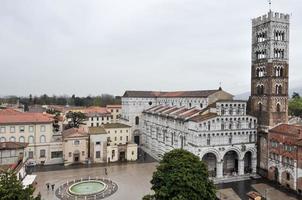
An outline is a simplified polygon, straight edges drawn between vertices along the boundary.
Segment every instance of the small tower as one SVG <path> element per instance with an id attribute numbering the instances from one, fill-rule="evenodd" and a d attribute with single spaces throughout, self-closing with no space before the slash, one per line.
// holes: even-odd
<path id="1" fill-rule="evenodd" d="M 288 78 L 289 42 L 289 26 L 290 18 L 288 14 L 284 14 L 270 11 L 267 14 L 252 20 L 252 56 L 251 79 L 251 98 L 250 96 L 251 110 L 252 114 L 258 118 L 259 128 L 263 130 L 266 130 L 280 123 L 288 123 Z"/>

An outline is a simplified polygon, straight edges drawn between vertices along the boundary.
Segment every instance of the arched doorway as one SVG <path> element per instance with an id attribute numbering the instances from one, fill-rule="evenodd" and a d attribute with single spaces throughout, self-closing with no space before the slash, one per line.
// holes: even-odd
<path id="1" fill-rule="evenodd" d="M 136 143 L 139 147 L 140 143 L 140 131 L 139 130 L 135 130 L 133 133 L 133 135 L 134 143 Z"/>
<path id="2" fill-rule="evenodd" d="M 73 157 L 73 161 L 75 162 L 79 162 L 80 160 L 80 152 L 81 151 L 77 150 L 75 152 L 74 150 Z"/>
<path id="3" fill-rule="evenodd" d="M 223 175 L 233 175 L 237 173 L 238 173 L 238 153 L 233 150 L 231 150 L 226 153 L 223 158 Z"/>
<path id="4" fill-rule="evenodd" d="M 244 173 L 251 173 L 252 171 L 252 153 L 249 151 L 245 153 L 244 158 Z"/>
<path id="5" fill-rule="evenodd" d="M 208 171 L 210 177 L 216 177 L 217 167 L 216 169 L 217 163 L 217 159 L 215 154 L 211 153 L 207 153 L 202 157 L 202 161 L 207 165 Z"/>

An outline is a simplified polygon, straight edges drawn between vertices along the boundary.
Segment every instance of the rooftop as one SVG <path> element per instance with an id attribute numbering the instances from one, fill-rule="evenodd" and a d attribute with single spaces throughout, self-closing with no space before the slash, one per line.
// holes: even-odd
<path id="1" fill-rule="evenodd" d="M 140 97 L 153 98 L 157 98 L 161 97 L 166 98 L 181 97 L 179 98 L 190 97 L 192 98 L 197 97 L 207 97 L 219 91 L 222 91 L 219 89 L 217 90 L 206 90 L 188 91 L 173 91 L 169 92 L 153 91 L 126 91 L 123 96 L 124 97 Z"/>
<path id="2" fill-rule="evenodd" d="M 107 134 L 107 133 L 104 128 L 105 127 L 89 127 L 89 134 Z"/>
<path id="3" fill-rule="evenodd" d="M 39 113 L 27 113 L 15 112 L 17 113 L 5 114 L 7 115 L 1 114 L 0 115 L 0 124 L 14 124 L 31 123 L 52 123 L 54 119 L 53 118 L 51 115 Z"/>
<path id="4" fill-rule="evenodd" d="M 28 145 L 28 143 L 14 142 L 0 142 L 0 150 L 8 150 L 13 149 L 11 150 L 19 149 L 23 149 L 27 147 Z"/>
<path id="5" fill-rule="evenodd" d="M 62 132 L 63 138 L 72 138 L 83 137 L 87 137 L 88 135 L 87 130 L 86 132 L 84 128 L 71 128 L 66 130 L 65 130 Z"/>
<path id="6" fill-rule="evenodd" d="M 123 128 L 131 128 L 131 126 L 125 124 L 119 123 L 109 123 L 107 124 L 103 124 L 102 126 L 106 129 Z"/>

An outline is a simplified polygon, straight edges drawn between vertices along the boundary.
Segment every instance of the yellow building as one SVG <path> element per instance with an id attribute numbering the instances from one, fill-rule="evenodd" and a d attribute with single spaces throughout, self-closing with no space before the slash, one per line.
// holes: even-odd
<path id="1" fill-rule="evenodd" d="M 107 162 L 124 161 L 133 161 L 137 160 L 137 144 L 132 143 L 131 140 L 131 126 L 119 123 L 113 123 L 109 124 L 104 124 L 103 126 L 107 133 L 107 140 L 108 144 L 107 149 Z"/>
<path id="2" fill-rule="evenodd" d="M 88 159 L 88 140 L 89 136 L 87 132 L 84 128 L 71 128 L 62 132 L 63 140 L 63 150 L 64 164 L 67 165 L 75 163 L 83 163 L 87 161 Z"/>
<path id="3" fill-rule="evenodd" d="M 120 105 L 107 105 L 106 107 L 109 112 L 111 113 L 112 119 L 112 123 L 117 123 L 119 118 L 120 118 L 121 114 L 121 112 L 122 106 Z"/>

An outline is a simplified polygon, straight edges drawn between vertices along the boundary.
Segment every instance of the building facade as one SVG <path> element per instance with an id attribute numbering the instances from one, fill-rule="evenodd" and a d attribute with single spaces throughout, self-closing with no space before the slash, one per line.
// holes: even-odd
<path id="1" fill-rule="evenodd" d="M 33 160 L 37 162 L 37 164 L 55 164 L 63 162 L 62 157 L 62 144 L 61 140 L 56 138 L 58 133 L 54 132 L 53 127 L 53 123 L 54 119 L 50 115 L 39 113 L 21 113 L 21 112 L 10 114 L 10 112 L 3 112 L 0 116 L 0 142 L 15 142 L 28 143 L 25 153 L 29 160 Z"/>
<path id="2" fill-rule="evenodd" d="M 143 135 L 142 144 L 143 148 L 156 157 L 160 159 L 164 153 L 176 148 L 181 148 L 189 151 L 200 157 L 207 164 L 210 176 L 217 178 L 226 178 L 240 175 L 256 173 L 256 138 L 257 140 L 256 132 L 257 122 L 256 118 L 246 114 L 246 107 L 247 103 L 242 101 L 228 100 L 219 100 L 204 109 L 194 108 L 189 108 L 165 105 L 159 105 L 143 111 L 143 122 L 142 129 Z"/>
<path id="3" fill-rule="evenodd" d="M 220 88 L 216 90 L 187 91 L 164 92 L 152 91 L 126 91 L 122 98 L 122 110 L 121 117 L 119 121 L 132 127 L 133 139 L 134 142 L 139 145 L 141 142 L 141 124 L 142 112 L 147 109 L 157 105 L 165 105 L 183 107 L 188 108 L 192 108 L 194 107 L 202 109 L 213 103 L 219 99 L 232 99 L 233 96 Z"/>
<path id="4" fill-rule="evenodd" d="M 285 124 L 281 124 L 268 131 L 268 138 L 268 168 L 268 179 L 275 181 L 288 188 L 295 190 L 301 194 L 302 194 L 302 126 L 298 126 Z"/>
<path id="5" fill-rule="evenodd" d="M 131 127 L 127 125 L 119 123 L 112 123 L 110 124 L 104 124 L 98 127 L 88 127 L 73 128 L 63 131 L 63 139 L 64 161 L 65 165 L 80 163 L 98 163 L 122 161 L 133 161 L 137 160 L 137 144 L 131 143 Z"/>

